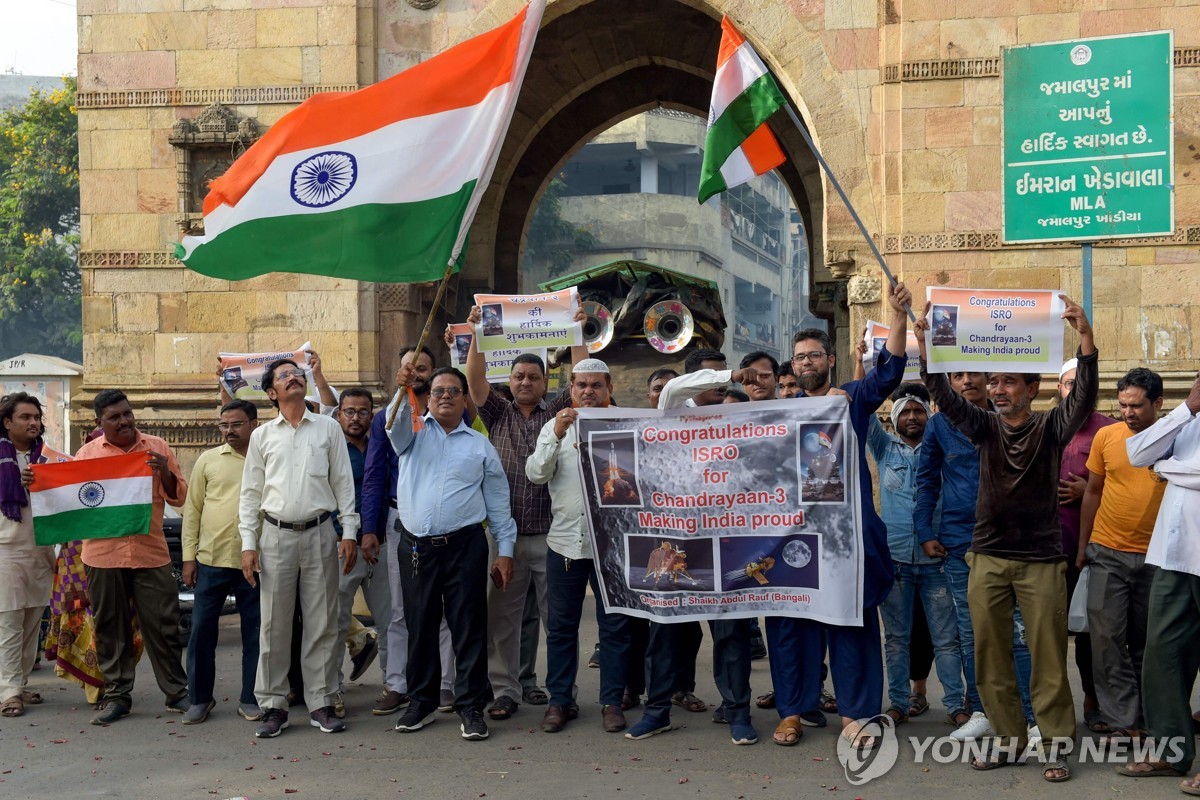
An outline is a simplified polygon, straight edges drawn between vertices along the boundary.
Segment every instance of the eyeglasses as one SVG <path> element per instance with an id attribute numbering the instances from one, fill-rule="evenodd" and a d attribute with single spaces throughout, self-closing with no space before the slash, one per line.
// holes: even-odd
<path id="1" fill-rule="evenodd" d="M 365 409 L 354 409 L 344 408 L 339 410 L 339 414 L 348 417 L 356 417 L 362 419 L 366 419 L 371 417 L 371 410 Z"/>
<path id="2" fill-rule="evenodd" d="M 463 390 L 461 388 L 453 387 L 441 387 L 432 389 L 430 393 L 432 397 L 439 398 L 447 396 L 451 398 L 456 398 L 463 394 Z"/>
<path id="3" fill-rule="evenodd" d="M 811 351 L 804 353 L 797 353 L 791 358 L 792 363 L 801 363 L 807 360 L 811 362 L 816 362 L 829 355 L 823 351 Z"/>
<path id="4" fill-rule="evenodd" d="M 286 370 L 284 371 L 275 372 L 273 380 L 276 381 L 285 381 L 293 377 L 304 379 L 304 372 L 299 370 Z"/>
<path id="5" fill-rule="evenodd" d="M 221 432 L 238 431 L 249 423 L 244 421 L 238 421 L 240 422 L 227 423 L 223 422 L 218 424 L 218 428 Z"/>
<path id="6" fill-rule="evenodd" d="M 1075 384 L 1075 379 L 1070 379 L 1061 381 L 1061 385 L 1069 389 L 1073 388 Z"/>

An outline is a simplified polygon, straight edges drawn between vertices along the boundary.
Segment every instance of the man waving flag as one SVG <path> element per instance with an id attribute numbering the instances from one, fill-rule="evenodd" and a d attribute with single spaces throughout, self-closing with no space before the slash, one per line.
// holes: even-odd
<path id="1" fill-rule="evenodd" d="M 722 35 L 710 108 L 699 192 L 699 202 L 703 203 L 712 196 L 743 183 L 782 164 L 786 157 L 765 122 L 786 102 L 773 77 L 752 47 L 728 17 L 722 17 Z"/>
<path id="2" fill-rule="evenodd" d="M 204 203 L 205 236 L 184 237 L 175 253 L 189 268 L 212 277 L 237 280 L 276 271 L 306 273 L 377 282 L 418 282 L 439 280 L 447 266 L 458 259 L 476 209 L 487 186 L 509 124 L 545 6 L 545 0 L 533 0 L 512 20 L 388 79 L 355 92 L 317 94 L 283 117 L 221 177 L 213 181 Z"/>

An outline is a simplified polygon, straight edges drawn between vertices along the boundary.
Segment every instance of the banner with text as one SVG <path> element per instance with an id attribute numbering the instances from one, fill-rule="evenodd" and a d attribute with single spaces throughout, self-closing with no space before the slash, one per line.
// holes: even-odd
<path id="1" fill-rule="evenodd" d="M 845 398 L 833 397 L 723 405 L 667 411 L 611 408 L 578 410 L 579 454 L 585 504 L 605 610 L 664 622 L 767 615 L 803 617 L 838 625 L 862 625 L 863 558 L 857 469 L 858 447 Z"/>
<path id="2" fill-rule="evenodd" d="M 475 304 L 480 307 L 482 319 L 476 331 L 481 352 L 485 353 L 516 348 L 529 349 L 541 349 L 576 346 L 584 344 L 581 322 L 574 321 L 575 312 L 580 306 L 577 288 L 571 287 L 562 291 L 533 295 L 475 295 Z"/>
<path id="3" fill-rule="evenodd" d="M 218 354 L 222 371 L 220 382 L 231 397 L 253 401 L 266 400 L 267 396 L 262 387 L 262 379 L 267 367 L 275 361 L 282 359 L 292 359 L 305 371 L 310 399 L 318 400 L 317 391 L 313 385 L 307 352 L 311 346 L 308 341 L 295 350 L 266 353 L 230 353 L 222 352 Z"/>
<path id="4" fill-rule="evenodd" d="M 1061 316 L 1066 307 L 1055 290 L 985 290 L 927 287 L 927 298 L 931 305 L 930 327 L 926 333 L 929 372 L 945 373 L 958 371 L 993 372 L 1058 373 L 1063 361 L 1063 325 Z"/>
<path id="5" fill-rule="evenodd" d="M 487 379 L 490 383 L 503 383 L 508 381 L 512 370 L 512 363 L 515 357 L 523 353 L 531 353 L 540 357 L 545 364 L 547 357 L 547 350 L 543 348 L 510 348 L 484 353 Z M 470 351 L 474 335 L 474 328 L 468 323 L 454 323 L 449 326 L 454 342 L 451 352 L 451 366 L 465 372 L 467 357 Z"/>
<path id="6" fill-rule="evenodd" d="M 874 321 L 868 321 L 864 338 L 867 350 L 863 357 L 864 370 L 869 371 L 875 367 L 879 353 L 884 349 L 891 327 Z M 920 381 L 919 345 L 915 334 L 910 328 L 907 332 L 906 341 L 906 363 L 903 379 L 907 381 Z"/>

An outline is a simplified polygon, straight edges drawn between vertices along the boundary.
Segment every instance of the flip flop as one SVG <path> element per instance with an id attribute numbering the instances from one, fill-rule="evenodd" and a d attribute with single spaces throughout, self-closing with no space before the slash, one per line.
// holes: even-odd
<path id="1" fill-rule="evenodd" d="M 1109 733 L 1113 730 L 1103 719 L 1099 708 L 1095 708 L 1090 710 L 1085 710 L 1084 715 L 1084 721 L 1089 730 L 1094 733 Z"/>
<path id="2" fill-rule="evenodd" d="M 1133 762 L 1116 767 L 1116 772 L 1123 776 L 1136 778 L 1177 776 L 1186 775 L 1186 773 L 1173 767 L 1167 762 L 1148 760 Z M 1147 766 L 1151 769 L 1141 770 L 1136 770 L 1132 768 L 1139 765 Z"/>
<path id="3" fill-rule="evenodd" d="M 43 703 L 44 701 L 43 697 L 37 692 L 23 691 L 20 696 L 23 703 L 31 705 L 38 705 Z"/>
<path id="4" fill-rule="evenodd" d="M 756 706 L 763 709 L 771 709 L 776 707 L 775 691 L 771 690 L 766 693 L 756 698 Z"/>
<path id="5" fill-rule="evenodd" d="M 775 744 L 783 746 L 793 746 L 798 744 L 803 734 L 800 724 L 789 719 L 782 719 L 774 732 L 773 739 Z"/>
<path id="6" fill-rule="evenodd" d="M 903 710 L 895 706 L 890 706 L 885 712 L 892 720 L 896 727 L 909 721 L 909 716 L 903 712 Z"/>
<path id="7" fill-rule="evenodd" d="M 1045 763 L 1042 770 L 1044 780 L 1051 782 L 1063 782 L 1069 780 L 1071 776 L 1070 769 L 1064 761 L 1058 760 Z M 1055 770 L 1062 771 L 1063 775 L 1051 776 L 1048 773 Z"/>
<path id="8" fill-rule="evenodd" d="M 1200 796 L 1200 773 L 1190 779 L 1186 778 L 1179 784 L 1180 791 L 1186 794 L 1194 796 Z"/>
<path id="9" fill-rule="evenodd" d="M 919 716 L 927 711 L 930 706 L 925 695 L 920 693 L 915 693 L 910 695 L 908 700 L 909 704 L 908 713 L 909 718 Z"/>
<path id="10" fill-rule="evenodd" d="M 20 696 L 14 696 L 0 703 L 0 716 L 7 718 L 14 718 L 24 715 L 24 704 Z"/>
<path id="11" fill-rule="evenodd" d="M 523 701 L 528 704 L 533 705 L 547 705 L 549 698 L 549 694 L 539 687 L 534 687 L 523 690 Z"/>
<path id="12" fill-rule="evenodd" d="M 674 694 L 671 701 L 673 704 L 691 712 L 702 712 L 708 709 L 707 704 L 696 696 L 691 692 L 679 691 Z"/>
<path id="13" fill-rule="evenodd" d="M 852 723 L 844 728 L 839 735 L 856 751 L 860 753 L 864 753 L 873 750 L 881 744 L 882 738 L 873 734 L 863 733 L 865 725 L 861 725 L 855 730 L 853 734 L 848 735 L 847 732 L 854 723 Z"/>
<path id="14" fill-rule="evenodd" d="M 969 763 L 972 769 L 978 771 L 989 771 L 1002 767 L 1011 765 L 1018 762 L 1010 758 L 1008 752 L 998 751 L 994 751 L 980 759 L 974 759 Z"/>

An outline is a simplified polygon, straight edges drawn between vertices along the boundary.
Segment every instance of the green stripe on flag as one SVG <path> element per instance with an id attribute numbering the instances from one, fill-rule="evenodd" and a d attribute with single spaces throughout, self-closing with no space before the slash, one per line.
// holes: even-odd
<path id="1" fill-rule="evenodd" d="M 192 270 L 219 279 L 240 280 L 272 272 L 305 273 L 372 282 L 403 283 L 438 281 L 443 275 L 476 182 L 471 180 L 451 195 L 410 203 L 360 205 L 324 213 L 262 218 L 246 221 L 197 246 L 185 263 Z"/>
<path id="2" fill-rule="evenodd" d="M 732 102 L 707 131 L 699 192 L 699 203 L 726 189 L 724 180 L 720 174 L 720 168 L 734 151 L 762 124 L 785 105 L 786 101 L 772 75 L 767 73 L 755 80 Z"/>
<path id="3" fill-rule="evenodd" d="M 59 543 L 68 543 L 76 540 L 108 538 L 149 533 L 153 504 L 130 505 L 90 508 L 82 508 L 51 515 L 34 517 L 35 544 L 44 546 Z"/>

